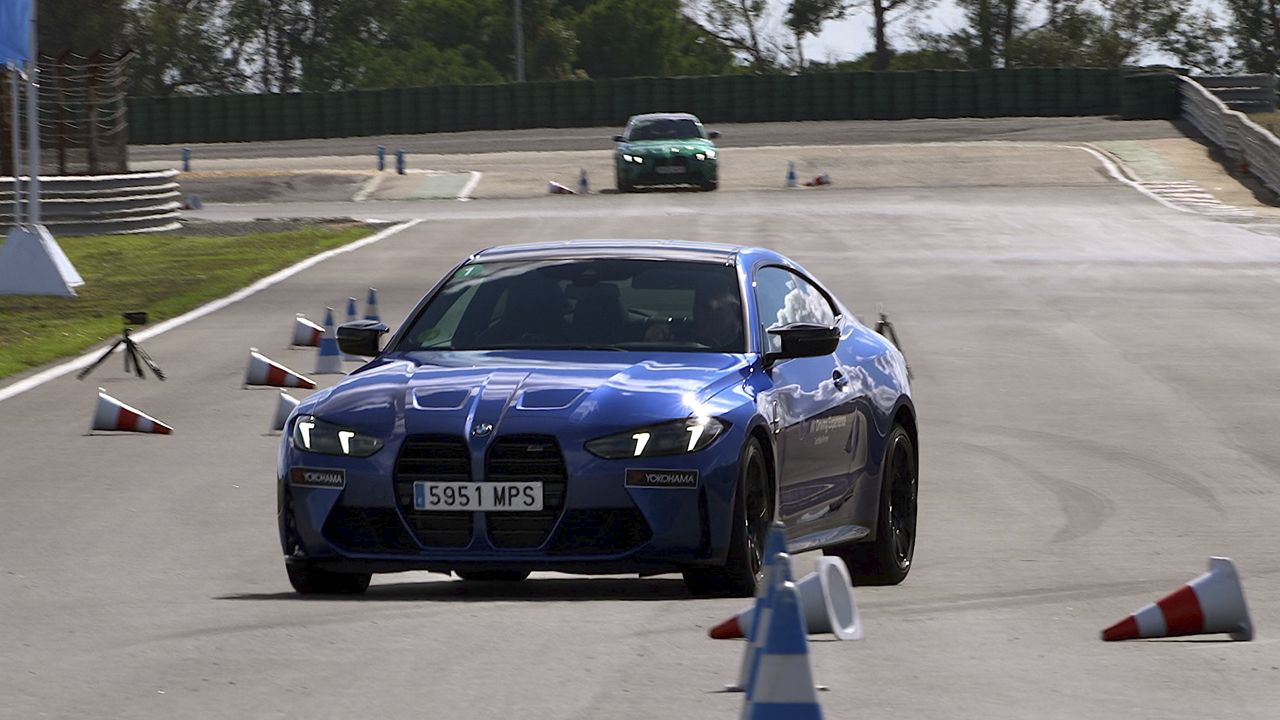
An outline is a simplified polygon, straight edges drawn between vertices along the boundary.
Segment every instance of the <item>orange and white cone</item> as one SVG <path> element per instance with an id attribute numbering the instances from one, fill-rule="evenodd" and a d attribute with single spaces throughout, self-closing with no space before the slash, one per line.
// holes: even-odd
<path id="1" fill-rule="evenodd" d="M 559 194 L 572 195 L 577 194 L 574 190 L 562 184 L 553 181 L 549 181 L 548 190 L 548 194 Z"/>
<path id="2" fill-rule="evenodd" d="M 300 347 L 318 347 L 320 340 L 323 336 L 325 331 L 323 327 L 307 319 L 299 313 L 295 320 L 291 344 Z"/>
<path id="3" fill-rule="evenodd" d="M 275 432 L 279 432 L 283 430 L 289 416 L 301 401 L 281 390 L 278 400 L 271 427 L 271 431 Z"/>
<path id="4" fill-rule="evenodd" d="M 1212 557 L 1209 561 L 1209 570 L 1167 596 L 1145 607 L 1103 631 L 1102 640 L 1109 641 L 1223 633 L 1228 633 L 1233 640 L 1248 641 L 1253 639 L 1253 630 L 1238 574 L 1232 560 L 1221 557 Z"/>
<path id="5" fill-rule="evenodd" d="M 172 434 L 172 427 L 108 395 L 103 388 L 99 388 L 97 401 L 90 431 L 115 431 L 157 434 Z"/>
<path id="6" fill-rule="evenodd" d="M 309 389 L 313 389 L 317 386 L 314 381 L 270 359 L 258 352 L 257 348 L 250 348 L 250 356 L 245 378 L 245 386 L 287 387 Z"/>

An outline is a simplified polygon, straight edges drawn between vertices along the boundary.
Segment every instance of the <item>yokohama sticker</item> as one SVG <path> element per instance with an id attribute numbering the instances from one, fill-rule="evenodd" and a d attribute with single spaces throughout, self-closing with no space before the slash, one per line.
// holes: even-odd
<path id="1" fill-rule="evenodd" d="M 297 486 L 304 486 L 342 489 L 345 485 L 345 470 L 339 469 L 322 469 L 292 468 L 290 476 L 290 484 Z"/>
<path id="2" fill-rule="evenodd" d="M 694 470 L 638 469 L 626 469 L 626 487 L 685 489 L 695 489 L 698 485 L 698 471 Z"/>

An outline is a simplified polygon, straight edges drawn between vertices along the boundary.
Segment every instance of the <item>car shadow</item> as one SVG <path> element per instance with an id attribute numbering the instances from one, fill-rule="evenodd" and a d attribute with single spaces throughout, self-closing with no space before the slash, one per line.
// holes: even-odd
<path id="1" fill-rule="evenodd" d="M 372 584 L 366 593 L 359 595 L 302 595 L 292 592 L 268 593 L 236 593 L 215 597 L 220 600 L 278 601 L 308 602 L 313 601 L 388 602 L 479 602 L 497 600 L 509 600 L 535 602 L 650 601 L 686 600 L 692 597 L 682 580 L 662 578 L 531 578 L 521 582 L 481 582 L 453 580 Z"/>

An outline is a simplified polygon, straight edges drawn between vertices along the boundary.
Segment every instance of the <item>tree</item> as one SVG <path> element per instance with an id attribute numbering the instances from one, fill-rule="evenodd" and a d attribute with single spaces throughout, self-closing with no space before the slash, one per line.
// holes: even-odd
<path id="1" fill-rule="evenodd" d="M 767 0 L 690 0 L 689 5 L 695 19 L 707 33 L 743 56 L 753 71 L 759 73 L 777 70 L 788 48 L 778 35 L 778 27 Z"/>
<path id="2" fill-rule="evenodd" d="M 589 5 L 577 18 L 574 25 L 579 44 L 577 50 L 578 66 L 591 77 L 674 76 L 719 74 L 731 71 L 735 60 L 728 48 L 682 14 L 679 0 L 600 0 Z"/>
<path id="3" fill-rule="evenodd" d="M 847 12 L 846 0 L 792 0 L 787 15 L 786 23 L 795 36 L 795 45 L 798 66 L 802 71 L 806 65 L 803 49 L 803 40 L 806 36 L 818 34 L 826 21 L 843 19 Z"/>
<path id="4" fill-rule="evenodd" d="M 861 7 L 870 9 L 873 17 L 874 57 L 872 70 L 888 70 L 894 53 L 888 38 L 889 25 L 914 13 L 923 11 L 936 4 L 936 0 L 855 0 L 849 7 Z"/>
<path id="5" fill-rule="evenodd" d="M 1280 0 L 1225 0 L 1231 15 L 1230 32 L 1235 42 L 1235 58 L 1242 63 L 1247 71 L 1253 73 L 1276 73 L 1280 66 Z"/>
<path id="6" fill-rule="evenodd" d="M 134 53 L 130 66 L 130 95 L 168 95 L 178 93 L 203 94 L 235 92 L 243 85 L 244 77 L 223 52 L 223 39 L 217 31 L 213 20 L 217 7 L 217 0 L 145 0 L 136 6 L 125 28 L 124 38 Z"/>
<path id="7" fill-rule="evenodd" d="M 56 57 L 68 51 L 87 56 L 99 51 L 114 54 L 124 50 L 122 41 L 127 15 L 124 0 L 37 0 L 38 49 L 41 54 Z"/>

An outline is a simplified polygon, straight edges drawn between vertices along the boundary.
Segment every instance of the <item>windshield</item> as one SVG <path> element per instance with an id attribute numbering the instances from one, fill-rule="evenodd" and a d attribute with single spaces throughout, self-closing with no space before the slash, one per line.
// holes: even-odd
<path id="1" fill-rule="evenodd" d="M 705 135 L 702 127 L 697 121 L 687 118 L 678 119 L 672 118 L 659 118 L 638 121 L 631 127 L 627 139 L 631 141 L 660 140 L 704 139 Z"/>
<path id="2" fill-rule="evenodd" d="M 736 270 L 723 264 L 671 261 L 616 259 L 486 262 L 461 266 L 418 315 L 396 347 L 396 351 L 571 349 L 712 352 L 744 353 L 743 312 Z"/>

